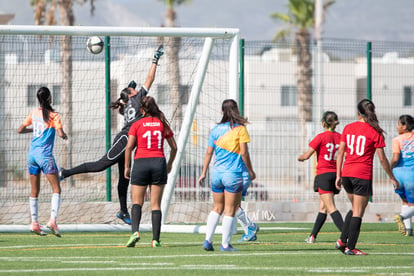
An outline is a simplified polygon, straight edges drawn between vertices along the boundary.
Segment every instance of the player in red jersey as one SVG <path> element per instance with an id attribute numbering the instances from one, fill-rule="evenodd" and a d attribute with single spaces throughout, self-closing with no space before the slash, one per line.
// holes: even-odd
<path id="1" fill-rule="evenodd" d="M 384 131 L 380 126 L 375 111 L 375 106 L 371 100 L 364 99 L 358 103 L 358 121 L 347 125 L 342 132 L 340 145 L 337 156 L 337 173 L 336 186 L 339 190 L 343 186 L 352 204 L 352 208 L 346 216 L 340 239 L 339 238 L 335 246 L 347 255 L 365 255 L 367 254 L 355 248 L 359 235 L 363 216 L 370 197 L 373 193 L 372 181 L 373 177 L 373 164 L 374 154 L 377 153 L 380 163 L 396 189 L 399 185 L 393 174 L 389 163 L 384 151 L 385 144 L 383 135 Z M 347 158 L 343 161 L 345 155 Z"/>
<path id="2" fill-rule="evenodd" d="M 164 53 L 163 45 L 160 45 L 154 55 L 151 66 L 144 83 L 140 88 L 136 90 L 136 85 L 135 81 L 131 81 L 128 86 L 121 91 L 120 96 L 115 102 L 112 102 L 110 107 L 117 110 L 124 118 L 124 125 L 121 131 L 116 135 L 110 148 L 99 160 L 83 163 L 75 167 L 68 169 L 61 168 L 59 174 L 61 180 L 74 175 L 93 172 L 100 172 L 116 164 L 118 165 L 119 174 L 117 187 L 120 209 L 116 216 L 127 224 L 131 224 L 130 216 L 127 207 L 127 196 L 129 181 L 124 176 L 124 153 L 127 142 L 128 134 L 129 129 L 134 122 L 143 117 L 140 111 L 140 104 L 142 97 L 147 95 L 155 79 L 156 72 L 159 59 Z"/>
<path id="3" fill-rule="evenodd" d="M 142 97 L 141 104 L 141 111 L 143 118 L 133 123 L 128 133 L 128 141 L 125 152 L 125 169 L 124 174 L 127 179 L 130 179 L 132 200 L 131 219 L 132 234 L 126 246 L 133 247 L 140 238 L 139 231 L 139 226 L 141 218 L 141 212 L 147 187 L 150 186 L 150 202 L 152 213 L 152 226 L 153 236 L 152 247 L 160 247 L 161 214 L 161 210 L 160 206 L 164 188 L 167 181 L 167 176 L 170 171 L 177 152 L 177 146 L 171 129 L 165 116 L 151 96 Z M 166 139 L 171 149 L 168 162 L 167 164 L 164 152 L 164 141 Z M 136 147 L 132 172 L 131 171 L 131 160 L 132 150 Z"/>
<path id="4" fill-rule="evenodd" d="M 298 157 L 298 161 L 303 161 L 308 160 L 316 151 L 317 159 L 317 167 L 316 176 L 314 182 L 314 191 L 319 193 L 320 197 L 320 202 L 319 211 L 312 231 L 305 241 L 308 243 L 314 243 L 320 230 L 325 222 L 328 213 L 339 230 L 342 231 L 343 221 L 342 216 L 335 206 L 334 195 L 339 193 L 339 190 L 335 188 L 336 172 L 336 153 L 339 147 L 339 145 L 341 134 L 335 131 L 337 124 L 339 124 L 337 113 L 330 111 L 326 111 L 322 117 L 322 125 L 325 130 L 324 132 L 319 134 L 310 142 L 308 151 Z"/>

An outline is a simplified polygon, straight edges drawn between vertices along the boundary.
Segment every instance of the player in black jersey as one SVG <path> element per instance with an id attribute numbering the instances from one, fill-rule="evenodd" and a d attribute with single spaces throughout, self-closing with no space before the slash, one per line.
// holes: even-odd
<path id="1" fill-rule="evenodd" d="M 128 86 L 121 91 L 120 96 L 116 101 L 111 103 L 111 108 L 118 110 L 120 114 L 124 116 L 124 125 L 122 129 L 115 137 L 111 147 L 105 155 L 99 160 L 91 162 L 87 162 L 70 169 L 60 169 L 59 174 L 61 180 L 73 175 L 91 172 L 99 172 L 104 170 L 117 163 L 119 171 L 118 188 L 118 194 L 120 206 L 120 211 L 115 215 L 129 225 L 131 222 L 127 207 L 127 195 L 129 180 L 124 177 L 124 173 L 125 161 L 124 154 L 127 143 L 129 129 L 132 123 L 143 117 L 140 111 L 141 106 L 140 102 L 143 97 L 146 96 L 155 79 L 156 70 L 159 58 L 164 54 L 164 50 L 161 44 L 156 51 L 147 77 L 142 87 L 138 90 L 136 90 L 136 83 L 132 80 Z"/>

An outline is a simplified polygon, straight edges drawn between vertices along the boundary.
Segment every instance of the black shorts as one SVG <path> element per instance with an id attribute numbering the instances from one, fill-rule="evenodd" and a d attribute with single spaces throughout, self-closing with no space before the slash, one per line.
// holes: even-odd
<path id="1" fill-rule="evenodd" d="M 373 193 L 372 180 L 368 180 L 352 177 L 342 177 L 342 184 L 344 188 L 347 193 L 352 194 L 363 196 L 372 196 Z"/>
<path id="2" fill-rule="evenodd" d="M 131 185 L 140 185 L 144 186 L 152 184 L 159 185 L 167 183 L 167 176 L 168 178 L 166 159 L 157 157 L 158 158 L 141 158 L 135 159 L 132 169 L 131 176 Z"/>
<path id="3" fill-rule="evenodd" d="M 336 176 L 336 172 L 329 172 L 327 173 L 321 174 L 316 176 L 314 182 L 314 192 L 318 192 L 320 188 L 322 190 L 328 192 L 332 192 L 337 195 L 340 191 L 335 187 Z"/>

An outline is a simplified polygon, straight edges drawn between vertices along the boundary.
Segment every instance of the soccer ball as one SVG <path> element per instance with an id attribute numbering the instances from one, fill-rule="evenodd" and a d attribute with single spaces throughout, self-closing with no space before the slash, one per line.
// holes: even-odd
<path id="1" fill-rule="evenodd" d="M 104 42 L 103 41 L 100 37 L 96 36 L 91 36 L 87 41 L 87 48 L 90 53 L 94 54 L 98 54 L 102 52 L 104 46 Z"/>

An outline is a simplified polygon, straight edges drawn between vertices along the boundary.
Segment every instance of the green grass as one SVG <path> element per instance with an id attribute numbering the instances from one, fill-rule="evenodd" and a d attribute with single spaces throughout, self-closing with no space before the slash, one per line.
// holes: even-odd
<path id="1" fill-rule="evenodd" d="M 221 235 L 215 235 L 214 240 L 215 252 L 207 252 L 201 249 L 205 234 L 189 234 L 161 233 L 162 248 L 151 248 L 152 234 L 147 232 L 141 233 L 141 239 L 134 248 L 126 248 L 125 244 L 129 237 L 129 233 L 62 233 L 63 237 L 59 238 L 52 235 L 42 237 L 27 233 L 0 233 L 0 274 L 19 275 L 167 275 L 329 275 L 414 275 L 414 237 L 404 237 L 399 234 L 395 225 L 391 223 L 363 223 L 357 248 L 367 252 L 368 256 L 346 256 L 334 248 L 334 244 L 339 235 L 332 223 L 326 223 L 315 244 L 307 244 L 303 242 L 311 230 L 312 223 L 275 223 L 271 224 L 261 224 L 257 242 L 237 243 L 240 234 L 233 236 L 233 245 L 241 252 L 218 252 Z M 292 230 L 283 227 L 297 228 Z"/>

